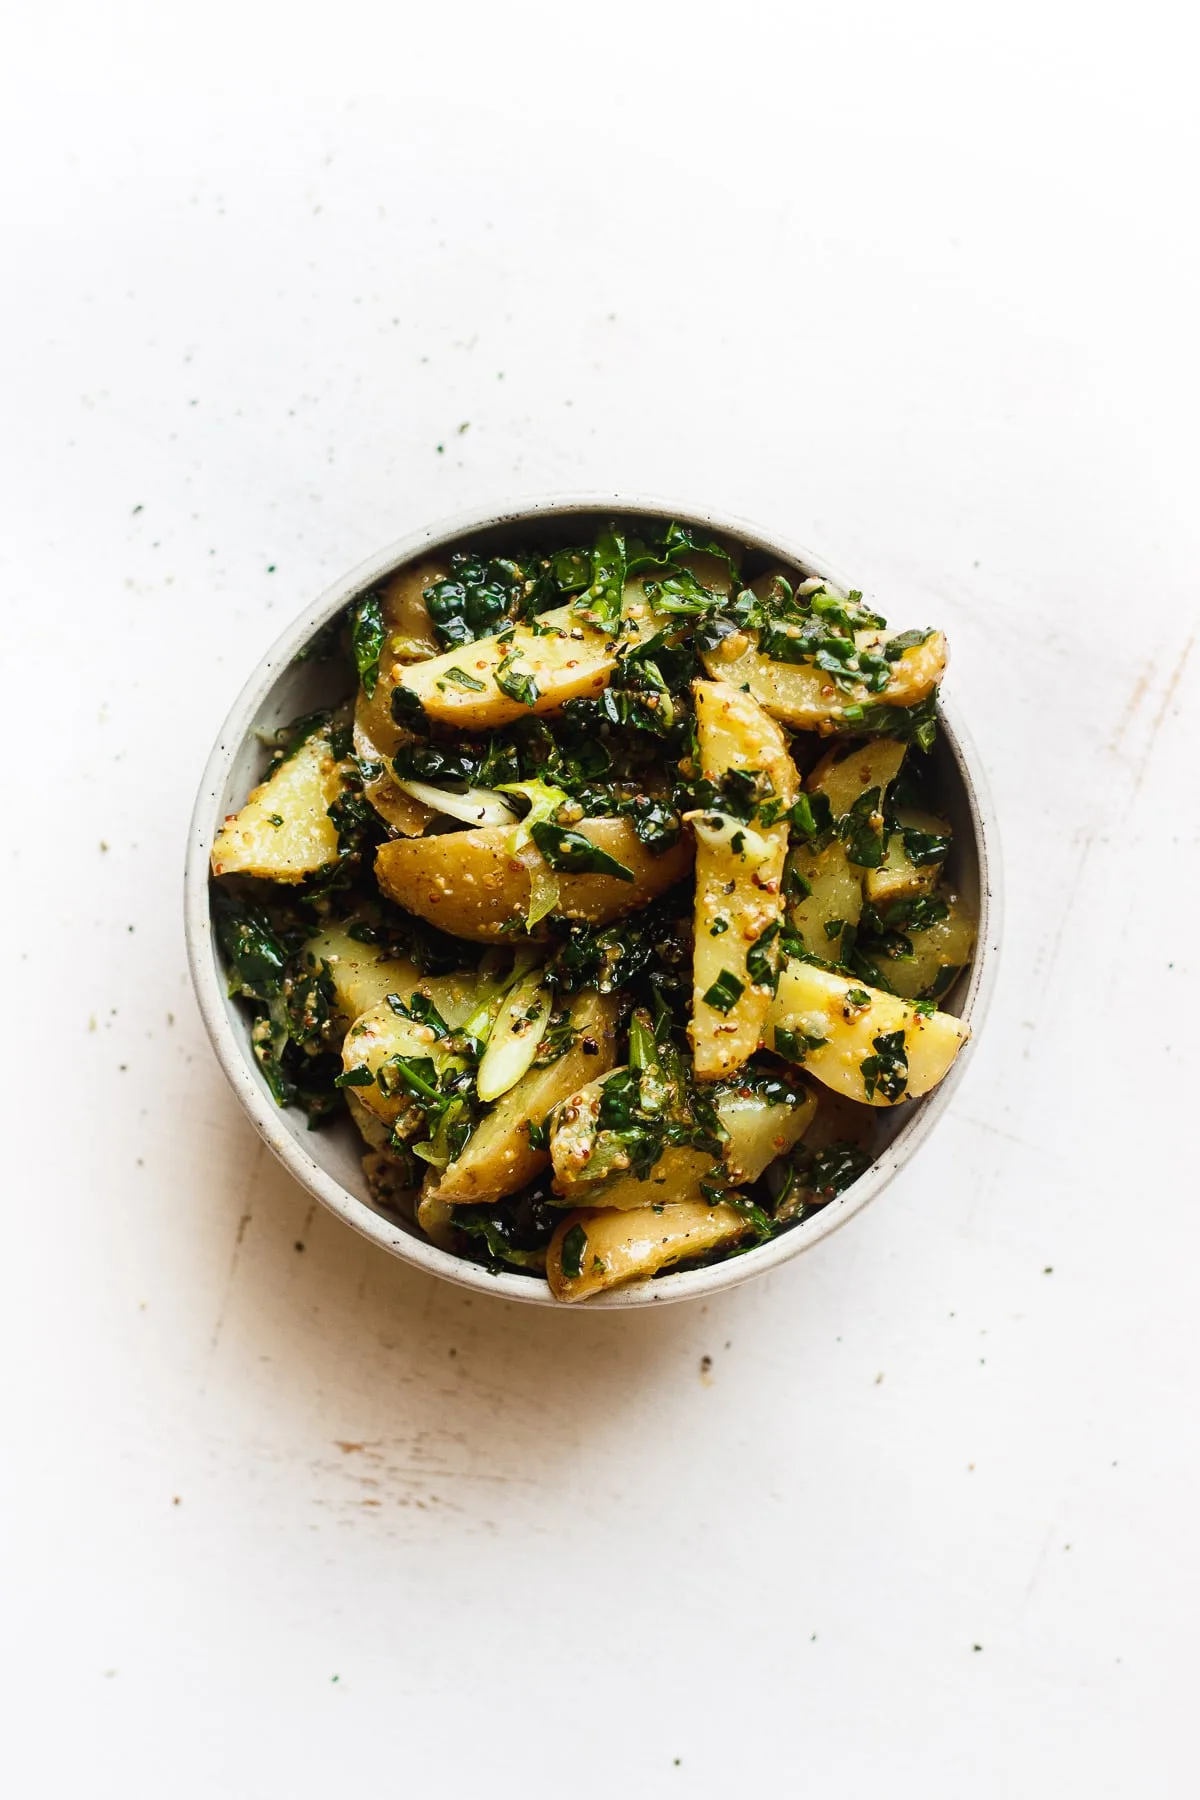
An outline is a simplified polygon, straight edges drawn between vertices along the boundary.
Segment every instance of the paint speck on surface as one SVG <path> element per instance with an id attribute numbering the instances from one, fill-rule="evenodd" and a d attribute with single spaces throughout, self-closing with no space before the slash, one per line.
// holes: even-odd
<path id="1" fill-rule="evenodd" d="M 99 847 L 101 853 L 107 853 L 109 849 L 109 845 L 107 841 L 103 840 L 100 840 Z"/>
<path id="2" fill-rule="evenodd" d="M 1054 1271 L 1052 1266 L 1046 1266 L 1043 1270 L 1043 1275 L 1051 1275 Z"/>
<path id="3" fill-rule="evenodd" d="M 884 1372 L 878 1372 L 875 1378 L 875 1385 L 879 1385 L 883 1383 L 884 1379 Z"/>
<path id="4" fill-rule="evenodd" d="M 294 1250 L 298 1253 L 303 1253 L 307 1247 L 302 1241 L 298 1240 L 294 1244 Z"/>
<path id="5" fill-rule="evenodd" d="M 172 1497 L 172 1505 L 176 1507 L 181 1506 L 181 1496 L 177 1495 Z"/>
<path id="6" fill-rule="evenodd" d="M 457 435 L 462 435 L 466 433 L 469 428 L 470 421 L 463 421 L 457 428 Z"/>
<path id="7" fill-rule="evenodd" d="M 982 1651 L 983 1646 L 981 1644 L 975 1643 L 972 1647 L 973 1652 L 977 1653 Z"/>

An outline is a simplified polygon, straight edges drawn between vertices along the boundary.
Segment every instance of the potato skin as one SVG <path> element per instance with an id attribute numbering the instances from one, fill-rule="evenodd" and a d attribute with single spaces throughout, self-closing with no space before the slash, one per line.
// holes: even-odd
<path id="1" fill-rule="evenodd" d="M 513 828 L 500 826 L 445 833 L 425 838 L 388 842 L 377 851 L 375 872 L 382 891 L 401 906 L 454 936 L 483 943 L 526 937 L 525 920 L 530 898 L 530 870 L 544 861 L 532 842 L 512 852 Z M 558 915 L 597 924 L 609 922 L 641 908 L 687 874 L 693 860 L 693 844 L 686 838 L 656 858 L 640 843 L 628 819 L 598 817 L 573 827 L 634 872 L 632 884 L 610 875 L 559 875 Z"/>
<path id="2" fill-rule="evenodd" d="M 636 1279 L 646 1279 L 674 1262 L 734 1243 L 747 1233 L 747 1221 L 730 1205 L 707 1206 L 703 1201 L 683 1201 L 625 1211 L 586 1209 L 569 1212 L 555 1232 L 547 1253 L 546 1277 L 555 1299 L 571 1303 Z M 579 1275 L 568 1275 L 563 1267 L 563 1243 L 569 1233 L 578 1226 L 586 1236 Z"/>
<path id="3" fill-rule="evenodd" d="M 425 1196 L 445 1205 L 491 1202 L 518 1191 L 549 1165 L 549 1153 L 531 1146 L 526 1125 L 531 1121 L 540 1125 L 551 1108 L 583 1086 L 591 1076 L 611 1070 L 615 1061 L 615 1028 L 620 1000 L 588 991 L 579 995 L 571 1009 L 571 1023 L 582 1035 L 575 1045 L 555 1062 L 542 1069 L 532 1068 L 485 1116 L 457 1158 L 447 1168 L 437 1184 L 427 1179 Z"/>

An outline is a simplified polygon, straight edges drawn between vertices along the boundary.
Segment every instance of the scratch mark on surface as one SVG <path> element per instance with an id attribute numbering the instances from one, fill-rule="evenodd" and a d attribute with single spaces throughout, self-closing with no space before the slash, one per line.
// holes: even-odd
<path id="1" fill-rule="evenodd" d="M 1130 799 L 1130 805 L 1135 800 L 1143 784 L 1157 739 L 1176 694 L 1195 641 L 1193 633 L 1186 642 L 1173 670 L 1171 677 L 1164 692 L 1162 701 L 1152 723 L 1149 736 L 1137 771 Z"/>
<path id="2" fill-rule="evenodd" d="M 253 1204 L 252 1199 L 265 1153 L 265 1144 L 258 1140 L 242 1186 L 242 1210 L 239 1218 L 223 1294 L 210 1340 L 210 1359 L 217 1349 L 223 1326 L 229 1301 L 235 1282 L 244 1236 L 252 1216 Z M 206 1392 L 207 1376 L 201 1385 L 200 1393 Z"/>
<path id="3" fill-rule="evenodd" d="M 1125 709 L 1117 725 L 1109 744 L 1110 751 L 1117 752 L 1122 738 L 1137 711 L 1149 688 L 1152 671 L 1152 664 L 1147 664 L 1139 675 Z"/>
<path id="4" fill-rule="evenodd" d="M 1025 1139 L 994 1124 L 957 1112 L 953 1115 L 959 1122 L 999 1137 L 1015 1145 L 1032 1154 L 1040 1156 L 1046 1154 L 1039 1146 L 1032 1144 Z"/>

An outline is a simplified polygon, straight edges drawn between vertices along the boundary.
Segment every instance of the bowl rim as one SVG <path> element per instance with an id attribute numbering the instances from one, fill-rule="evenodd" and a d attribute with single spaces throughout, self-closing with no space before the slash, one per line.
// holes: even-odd
<path id="1" fill-rule="evenodd" d="M 598 1295 L 581 1308 L 562 1307 L 542 1279 L 510 1270 L 495 1273 L 403 1230 L 345 1188 L 292 1135 L 232 1030 L 212 937 L 209 886 L 210 856 L 229 770 L 270 692 L 297 653 L 340 608 L 394 569 L 475 531 L 585 512 L 678 519 L 730 537 L 845 586 L 844 577 L 822 556 L 749 520 L 682 501 L 605 492 L 541 494 L 458 512 L 396 539 L 338 579 L 292 621 L 258 662 L 226 715 L 204 769 L 191 819 L 184 877 L 184 926 L 189 968 L 202 1020 L 222 1070 L 258 1134 L 306 1191 L 355 1230 L 401 1260 L 465 1288 L 515 1301 L 588 1312 L 709 1297 L 778 1268 L 820 1242 L 865 1208 L 909 1161 L 948 1107 L 987 1014 L 996 979 L 1003 904 L 997 821 L 979 755 L 953 704 L 938 698 L 939 724 L 962 778 L 979 864 L 980 916 L 976 950 L 959 1015 L 971 1025 L 971 1036 L 943 1081 L 923 1099 L 862 1177 L 804 1224 L 740 1254 L 696 1270 L 670 1274 Z"/>

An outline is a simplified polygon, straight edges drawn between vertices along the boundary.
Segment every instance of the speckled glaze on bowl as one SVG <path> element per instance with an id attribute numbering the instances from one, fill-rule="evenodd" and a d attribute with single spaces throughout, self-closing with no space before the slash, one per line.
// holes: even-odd
<path id="1" fill-rule="evenodd" d="M 209 859 L 216 829 L 259 779 L 267 756 L 258 735 L 342 696 L 327 666 L 294 659 L 322 626 L 359 594 L 415 558 L 515 535 L 525 544 L 549 537 L 587 539 L 600 517 L 676 519 L 737 541 L 749 552 L 849 586 L 833 568 L 807 550 L 745 522 L 681 504 L 603 494 L 540 499 L 461 516 L 425 528 L 391 545 L 330 588 L 287 630 L 254 670 L 223 725 L 204 772 L 191 824 L 185 876 L 185 929 L 190 966 L 199 1006 L 217 1057 L 238 1099 L 265 1142 L 308 1193 L 386 1251 L 428 1272 L 480 1292 L 533 1304 L 556 1305 L 544 1280 L 511 1270 L 497 1274 L 436 1247 L 415 1226 L 380 1212 L 372 1203 L 360 1168 L 361 1142 L 350 1121 L 311 1133 L 302 1113 L 277 1108 L 252 1056 L 247 1020 L 228 993 L 209 914 Z M 968 1043 L 944 1081 L 928 1095 L 880 1118 L 881 1148 L 870 1168 L 849 1189 L 805 1223 L 748 1252 L 700 1269 L 670 1274 L 595 1297 L 584 1310 L 634 1307 L 709 1296 L 767 1272 L 808 1250 L 868 1204 L 910 1159 L 946 1108 L 970 1052 Z M 969 1022 L 977 1037 L 992 990 L 1001 931 L 997 832 L 979 760 L 951 705 L 939 704 L 939 798 L 955 829 L 952 878 L 969 903 L 978 904 L 979 934 L 973 962 L 941 1005 Z"/>

